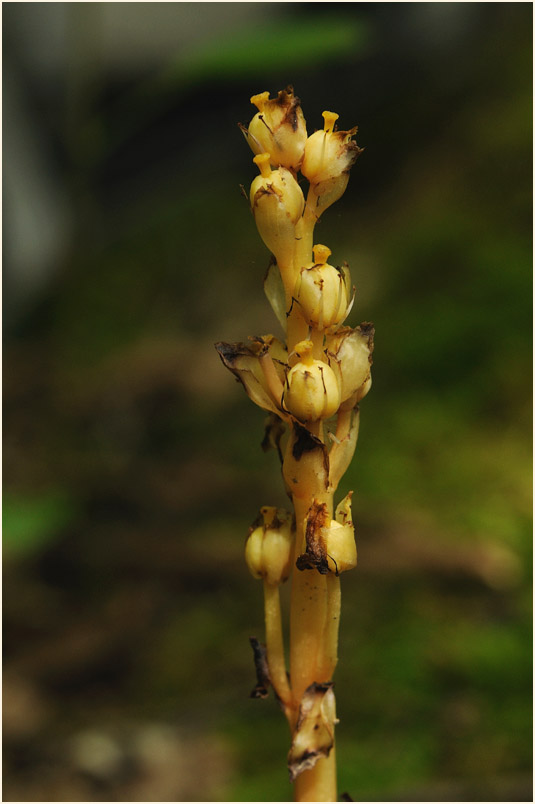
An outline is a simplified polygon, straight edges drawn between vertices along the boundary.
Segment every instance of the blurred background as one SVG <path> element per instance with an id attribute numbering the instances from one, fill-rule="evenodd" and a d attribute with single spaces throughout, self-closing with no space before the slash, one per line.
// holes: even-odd
<path id="1" fill-rule="evenodd" d="M 274 701 L 248 699 L 255 682 L 249 635 L 263 636 L 262 587 L 249 576 L 242 557 L 246 531 L 261 505 L 286 505 L 275 454 L 260 451 L 264 419 L 219 361 L 212 342 L 279 331 L 261 287 L 269 258 L 240 191 L 257 173 L 237 124 L 253 117 L 250 95 L 294 84 L 311 131 L 322 126 L 321 110 L 337 110 L 341 129 L 359 124 L 358 144 L 364 148 L 343 198 L 324 215 L 316 236 L 332 248 L 334 262 L 349 261 L 358 293 L 350 324 L 370 319 L 377 326 L 373 390 L 362 404 L 360 443 L 339 495 L 353 489 L 360 567 L 344 577 L 340 661 L 336 676 L 340 789 L 359 801 L 532 801 L 531 489 L 532 7 L 530 3 L 141 3 L 10 3 L 3 6 L 4 288 L 4 800 L 90 801 L 285 800 L 291 796 L 285 765 L 288 731 Z"/>

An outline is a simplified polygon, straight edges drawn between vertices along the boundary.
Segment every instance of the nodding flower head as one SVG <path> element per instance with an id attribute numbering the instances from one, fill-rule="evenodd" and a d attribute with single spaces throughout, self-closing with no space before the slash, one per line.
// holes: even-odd
<path id="1" fill-rule="evenodd" d="M 281 166 L 297 171 L 303 159 L 305 143 L 307 139 L 306 125 L 299 99 L 293 95 L 293 88 L 289 87 L 285 90 L 280 91 L 275 99 L 269 99 L 269 92 L 263 92 L 252 97 L 251 101 L 259 110 L 250 123 L 248 129 L 241 128 L 251 148 L 255 154 L 269 152 L 271 164 L 275 166 Z"/>

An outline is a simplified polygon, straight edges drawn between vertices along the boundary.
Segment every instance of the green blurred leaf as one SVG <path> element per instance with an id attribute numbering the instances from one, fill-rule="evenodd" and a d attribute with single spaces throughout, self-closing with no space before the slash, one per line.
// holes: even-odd
<path id="1" fill-rule="evenodd" d="M 4 548 L 9 554 L 23 555 L 34 553 L 55 539 L 68 522 L 72 519 L 75 510 L 71 499 L 62 492 L 53 491 L 34 497 L 22 497 L 8 494 L 4 494 L 3 507 L 3 540 Z"/>
<path id="2" fill-rule="evenodd" d="M 294 70 L 303 70 L 327 62 L 332 63 L 349 54 L 362 56 L 370 41 L 369 27 L 360 21 L 348 18 L 334 18 L 330 16 L 317 18 L 308 22 L 287 19 L 272 27 L 256 25 L 241 29 L 226 38 L 218 38 L 203 46 L 195 45 L 188 54 L 181 53 L 169 61 L 159 73 L 137 83 L 133 89 L 118 99 L 113 112 L 114 120 L 105 149 L 108 154 L 171 104 L 176 104 L 179 92 L 189 89 L 193 84 L 207 79 L 213 82 L 244 78 L 262 79 L 279 71 L 287 76 Z"/>
<path id="3" fill-rule="evenodd" d="M 360 54 L 369 40 L 368 29 L 362 22 L 349 19 L 335 19 L 329 17 L 315 19 L 308 22 L 286 20 L 273 27 L 253 27 L 241 30 L 226 39 L 216 41 L 191 53 L 186 59 L 177 60 L 167 72 L 167 79 L 227 78 L 262 76 L 276 69 L 283 71 L 296 68 L 303 69 L 349 53 Z"/>

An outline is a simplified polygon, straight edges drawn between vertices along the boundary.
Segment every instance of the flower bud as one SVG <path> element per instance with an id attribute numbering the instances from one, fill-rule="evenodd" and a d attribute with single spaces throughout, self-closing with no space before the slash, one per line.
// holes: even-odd
<path id="1" fill-rule="evenodd" d="M 374 330 L 371 324 L 365 323 L 354 329 L 347 327 L 340 330 L 333 335 L 328 335 L 326 341 L 326 349 L 329 365 L 334 372 L 338 380 L 340 388 L 341 403 L 356 394 L 355 404 L 365 396 L 371 386 L 370 374 L 372 359 Z"/>
<path id="2" fill-rule="evenodd" d="M 266 506 L 259 511 L 261 515 L 251 528 L 245 545 L 245 559 L 251 574 L 256 578 L 264 578 L 270 585 L 277 585 L 288 579 L 291 569 L 291 558 L 293 541 L 292 528 L 292 516 L 284 510 Z"/>
<path id="3" fill-rule="evenodd" d="M 253 159 L 262 173 L 253 180 L 250 191 L 250 202 L 260 236 L 269 250 L 284 264 L 293 256 L 295 225 L 303 213 L 304 201 L 302 190 L 290 171 L 283 167 L 273 171 L 270 167 L 270 158 L 268 153 L 262 153 Z"/>
<path id="4" fill-rule="evenodd" d="M 357 565 L 357 552 L 354 534 L 354 530 L 351 513 L 351 503 L 352 491 L 346 496 L 336 509 L 335 520 L 332 520 L 329 527 L 322 530 L 322 535 L 324 539 L 329 569 L 337 574 L 353 568 Z"/>
<path id="5" fill-rule="evenodd" d="M 310 326 L 321 330 L 329 328 L 342 322 L 346 316 L 349 300 L 349 290 L 344 273 L 326 262 L 332 252 L 324 245 L 317 245 L 313 247 L 314 257 L 314 263 L 301 269 L 294 292 L 294 297 L 299 304 L 304 318 Z"/>
<path id="6" fill-rule="evenodd" d="M 315 421 L 329 418 L 335 413 L 340 404 L 340 393 L 336 377 L 332 369 L 325 362 L 313 359 L 312 355 L 313 345 L 311 341 L 302 341 L 296 345 L 295 351 L 299 358 L 299 362 L 294 365 L 287 375 L 282 398 L 282 406 L 301 422 Z"/>
<path id="7" fill-rule="evenodd" d="M 247 130 L 243 129 L 248 143 L 255 154 L 269 153 L 272 165 L 280 166 L 297 171 L 303 159 L 305 143 L 307 139 L 306 126 L 299 99 L 294 96 L 292 88 L 278 92 L 277 98 L 269 100 L 269 92 L 264 92 L 252 97 L 251 102 L 260 110 L 251 121 Z"/>
<path id="8" fill-rule="evenodd" d="M 341 197 L 346 188 L 348 182 L 350 169 L 362 151 L 351 138 L 358 132 L 356 127 L 347 131 L 334 131 L 335 122 L 338 118 L 337 114 L 326 111 L 322 113 L 324 118 L 324 130 L 315 132 L 307 139 L 301 171 L 310 182 L 317 197 L 315 212 L 318 217 L 329 206 Z"/>

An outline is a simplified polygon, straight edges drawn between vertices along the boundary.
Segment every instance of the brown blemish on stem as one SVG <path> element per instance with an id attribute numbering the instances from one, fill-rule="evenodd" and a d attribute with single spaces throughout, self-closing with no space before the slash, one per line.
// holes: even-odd
<path id="1" fill-rule="evenodd" d="M 297 568 L 302 571 L 306 569 L 316 569 L 320 574 L 324 575 L 329 572 L 325 541 L 322 535 L 322 529 L 328 524 L 329 518 L 327 506 L 325 503 L 318 503 L 315 499 L 307 516 L 305 537 L 306 541 L 306 552 L 298 557 L 296 563 Z"/>

